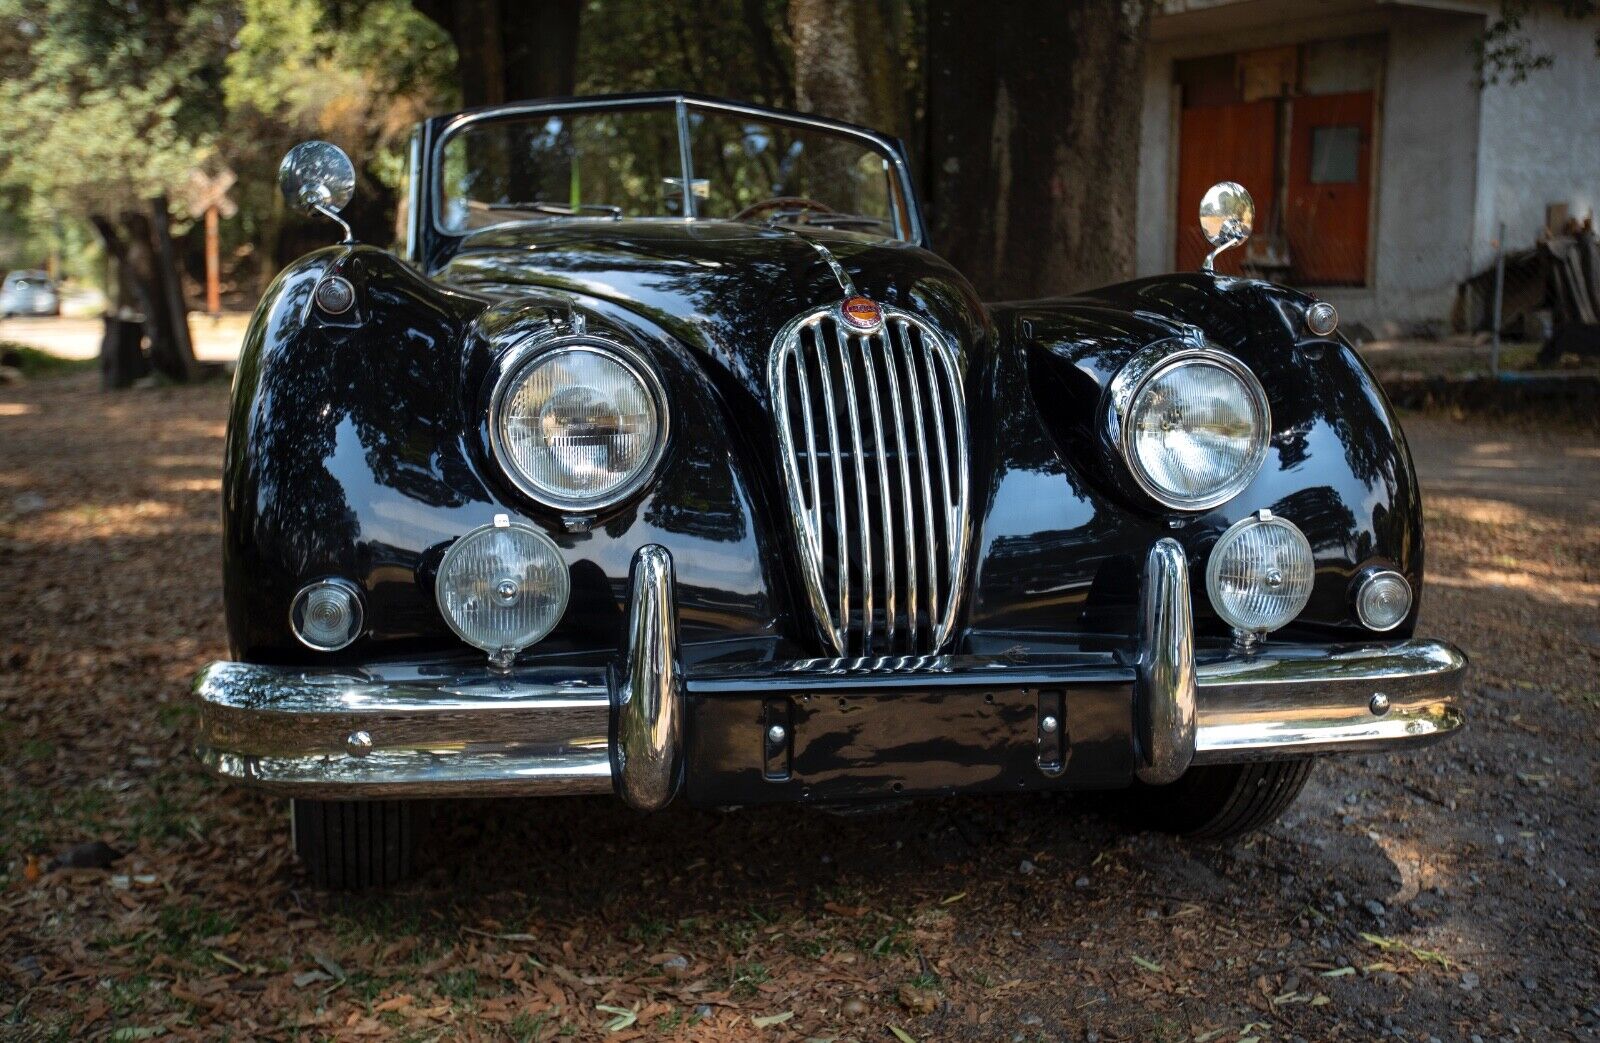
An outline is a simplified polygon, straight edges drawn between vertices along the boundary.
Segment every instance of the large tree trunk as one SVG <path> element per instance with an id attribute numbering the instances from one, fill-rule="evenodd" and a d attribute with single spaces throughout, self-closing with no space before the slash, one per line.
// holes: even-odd
<path id="1" fill-rule="evenodd" d="M 795 75 L 794 89 L 796 108 L 904 135 L 909 122 L 902 61 L 892 42 L 896 11 L 891 0 L 789 0 L 789 23 L 793 40 Z"/>
<path id="2" fill-rule="evenodd" d="M 100 353 L 102 386 L 109 390 L 126 388 L 151 371 L 142 347 L 143 336 L 141 292 L 128 259 L 127 246 L 111 220 L 103 215 L 95 214 L 90 220 L 103 242 L 115 274 L 114 286 L 107 286 L 110 296 L 103 318 L 104 327 Z"/>
<path id="3" fill-rule="evenodd" d="M 456 46 L 458 78 L 464 103 L 468 107 L 529 99 L 570 95 L 574 89 L 580 0 L 412 0 L 417 10 L 443 28 Z"/>
<path id="4" fill-rule="evenodd" d="M 176 264 L 176 256 L 167 222 L 167 203 L 164 197 L 151 201 L 148 211 L 125 211 L 115 223 L 102 214 L 90 218 L 115 264 L 117 279 L 115 298 L 105 313 L 101 360 L 103 382 L 107 388 L 126 387 L 153 368 L 176 383 L 194 379 L 199 370 L 193 352 Z M 150 346 L 147 358 L 140 347 L 147 337 Z"/>
<path id="5" fill-rule="evenodd" d="M 1003 4 L 978 4 L 968 0 L 929 0 L 928 182 L 933 245 L 990 298 L 1023 298 L 1056 295 L 1131 277 L 1135 261 L 1137 164 L 1145 50 L 1153 0 L 1012 0 Z"/>

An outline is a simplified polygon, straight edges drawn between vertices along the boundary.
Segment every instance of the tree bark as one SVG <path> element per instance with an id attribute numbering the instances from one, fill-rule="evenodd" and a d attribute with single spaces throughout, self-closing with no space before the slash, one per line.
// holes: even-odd
<path id="1" fill-rule="evenodd" d="M 114 286 L 108 287 L 113 293 L 103 317 L 104 328 L 100 352 L 102 386 L 109 390 L 126 388 L 150 372 L 150 365 L 142 350 L 143 328 L 138 316 L 141 312 L 140 298 L 142 293 L 129 262 L 127 246 L 111 220 L 103 215 L 95 214 L 90 219 L 112 260 L 116 278 Z"/>
<path id="2" fill-rule="evenodd" d="M 443 28 L 456 46 L 458 80 L 466 107 L 531 99 L 573 94 L 581 0 L 412 0 L 417 10 Z"/>
<path id="3" fill-rule="evenodd" d="M 794 93 L 797 108 L 903 135 L 907 129 L 908 119 L 902 62 L 891 44 L 892 15 L 885 0 L 789 0 L 789 19 L 794 51 Z"/>
<path id="4" fill-rule="evenodd" d="M 150 351 L 152 366 L 177 383 L 195 380 L 199 368 L 194 354 L 177 262 L 176 252 L 170 233 L 170 214 L 168 198 L 162 195 L 149 202 L 151 243 L 153 250 L 153 292 L 156 320 L 152 325 Z"/>
<path id="5" fill-rule="evenodd" d="M 929 0 L 927 182 L 933 245 L 989 298 L 1014 299 L 1058 295 L 1131 277 L 1135 261 L 1137 165 L 1145 51 L 1153 0 L 1013 0 L 1004 4 L 978 4 L 968 0 Z"/>

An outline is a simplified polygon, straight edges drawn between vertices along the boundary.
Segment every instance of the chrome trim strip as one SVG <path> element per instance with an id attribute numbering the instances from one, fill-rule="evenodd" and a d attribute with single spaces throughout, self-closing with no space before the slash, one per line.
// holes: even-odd
<path id="1" fill-rule="evenodd" d="M 849 347 L 855 339 L 838 324 L 833 324 L 833 338 L 838 346 L 851 441 L 859 533 L 860 557 L 862 569 L 863 612 L 861 629 L 864 654 L 870 654 L 874 625 L 874 556 L 871 543 L 872 527 L 868 502 L 865 461 L 866 449 L 862 436 L 860 422 L 861 406 L 856 391 Z M 847 632 L 850 626 L 849 615 L 843 615 L 840 622 Z M 845 511 L 845 505 L 841 500 L 836 509 L 841 513 Z"/>
<path id="2" fill-rule="evenodd" d="M 897 609 L 895 561 L 898 553 L 894 537 L 895 521 L 892 514 L 889 474 L 882 419 L 882 403 L 879 396 L 875 372 L 874 347 L 881 335 L 881 331 L 877 334 L 853 336 L 860 347 L 871 408 L 871 416 L 875 441 L 874 451 L 879 479 L 880 532 L 882 538 L 885 575 L 887 635 L 890 649 L 894 648 Z"/>
<path id="3" fill-rule="evenodd" d="M 834 512 L 837 539 L 836 550 L 840 571 L 838 577 L 838 615 L 832 630 L 832 641 L 838 654 L 844 654 L 850 607 L 849 595 L 850 575 L 848 548 L 848 513 L 845 509 L 843 460 L 832 379 L 823 329 L 823 318 L 807 325 L 811 330 L 814 352 L 823 381 L 824 399 L 828 422 L 830 470 L 833 478 L 836 508 Z M 822 559 L 819 555 L 814 564 L 820 583 L 822 574 Z M 804 408 L 811 408 L 808 401 Z M 821 490 L 813 490 L 814 496 Z"/>
<path id="4" fill-rule="evenodd" d="M 884 362 L 890 393 L 898 454 L 901 485 L 902 522 L 906 532 L 907 568 L 907 620 L 910 645 L 915 648 L 917 642 L 918 580 L 919 567 L 914 535 L 914 521 L 904 412 L 899 384 L 897 354 L 891 328 L 886 323 L 880 335 L 884 351 Z M 893 637 L 894 595 L 891 586 L 891 642 Z M 888 530 L 893 531 L 894 523 L 890 521 Z"/>
<path id="5" fill-rule="evenodd" d="M 1196 749 L 1197 692 L 1188 563 L 1180 543 L 1165 537 L 1152 545 L 1145 562 L 1139 618 L 1139 647 L 1134 690 L 1135 739 L 1142 761 L 1136 775 L 1147 784 L 1164 784 L 1178 779 L 1188 768 Z"/>
<path id="6" fill-rule="evenodd" d="M 611 791 L 609 743 L 611 696 L 603 671 L 573 672 L 552 681 L 552 672 L 518 668 L 506 674 L 399 665 L 311 670 L 229 662 L 212 663 L 196 678 L 191 693 L 199 709 L 197 756 L 215 773 L 230 780 L 303 797 L 602 793 Z M 371 749 L 346 745 L 356 731 L 371 736 Z"/>
<path id="7" fill-rule="evenodd" d="M 893 327 L 900 332 L 901 358 L 905 362 L 910 388 L 918 451 L 918 459 L 923 505 L 924 550 L 927 556 L 928 568 L 928 632 L 937 640 L 938 565 L 934 552 L 937 545 L 935 540 L 932 483 L 927 450 L 927 442 L 914 346 L 908 329 L 897 324 Z M 913 631 L 914 644 L 919 629 L 914 620 Z M 919 607 L 914 605 L 913 612 L 920 616 Z"/>
<path id="8" fill-rule="evenodd" d="M 1197 670 L 1198 718 L 1194 764 L 1213 764 L 1422 745 L 1439 740 L 1463 726 L 1465 717 L 1454 701 L 1462 689 L 1468 662 L 1462 651 L 1440 641 L 1413 639 L 1402 642 L 1329 649 L 1313 656 L 1277 657 L 1269 654 L 1202 664 Z"/>
<path id="9" fill-rule="evenodd" d="M 630 611 L 619 685 L 616 754 L 617 791 L 626 803 L 642 811 L 658 810 L 670 802 L 680 787 L 683 773 L 683 674 L 679 659 L 673 562 L 668 550 L 658 545 L 646 545 L 635 554 L 631 571 Z"/>

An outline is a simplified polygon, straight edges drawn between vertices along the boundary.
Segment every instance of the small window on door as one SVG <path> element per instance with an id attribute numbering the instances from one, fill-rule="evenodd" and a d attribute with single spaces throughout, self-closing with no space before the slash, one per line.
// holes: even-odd
<path id="1" fill-rule="evenodd" d="M 1359 181 L 1360 127 L 1354 124 L 1312 127 L 1311 146 L 1310 183 L 1315 184 L 1352 184 Z"/>

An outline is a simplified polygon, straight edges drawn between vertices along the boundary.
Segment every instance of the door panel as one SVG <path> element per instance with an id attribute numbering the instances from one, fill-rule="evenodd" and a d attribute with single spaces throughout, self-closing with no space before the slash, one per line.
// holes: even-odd
<path id="1" fill-rule="evenodd" d="M 1182 110 L 1179 134 L 1179 163 L 1176 223 L 1176 258 L 1178 270 L 1196 270 L 1212 248 L 1200 230 L 1197 217 L 1198 206 L 1205 190 L 1218 181 L 1229 180 L 1242 184 L 1251 194 L 1256 206 L 1258 230 L 1273 208 L 1276 125 L 1275 100 L 1186 108 Z M 1244 248 L 1235 248 L 1217 258 L 1216 269 L 1221 273 L 1240 275 Z"/>
<path id="2" fill-rule="evenodd" d="M 1373 111 L 1374 95 L 1371 91 L 1295 98 L 1293 105 L 1285 229 L 1296 283 L 1313 285 L 1365 285 L 1367 273 Z"/>

